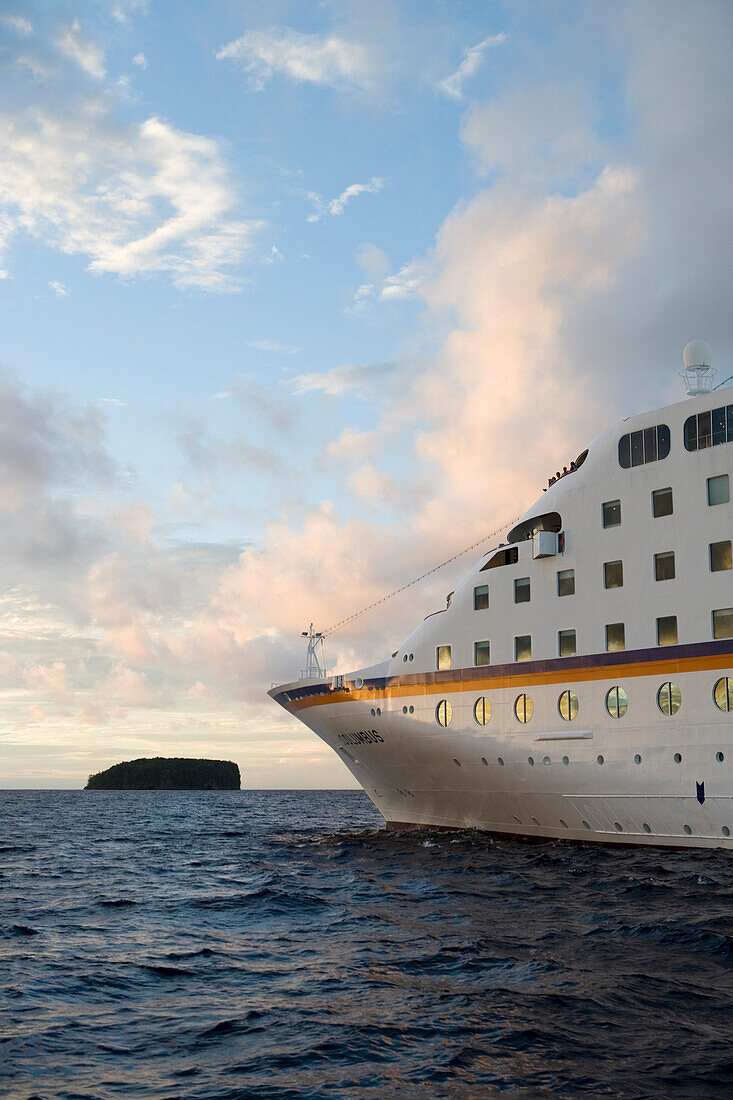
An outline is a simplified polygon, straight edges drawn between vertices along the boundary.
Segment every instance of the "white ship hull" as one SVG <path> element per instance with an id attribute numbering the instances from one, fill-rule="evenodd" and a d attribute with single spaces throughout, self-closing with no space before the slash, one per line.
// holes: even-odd
<path id="1" fill-rule="evenodd" d="M 733 645 L 718 642 L 710 654 L 687 653 L 680 646 L 660 670 L 658 650 L 622 654 L 625 664 L 606 667 L 603 679 L 589 660 L 584 668 L 567 668 L 579 660 L 544 662 L 543 670 L 492 669 L 445 673 L 433 673 L 439 683 L 426 684 L 419 675 L 388 678 L 357 675 L 347 682 L 349 690 L 334 690 L 332 681 L 301 681 L 272 689 L 269 693 L 335 750 L 385 818 L 388 828 L 476 829 L 533 839 L 686 847 L 733 847 L 733 803 L 730 781 L 733 746 L 728 715 L 693 724 L 679 711 L 672 727 L 655 705 L 658 685 L 672 668 L 690 713 L 708 710 L 712 683 L 733 668 Z M 623 726 L 604 715 L 606 690 L 623 679 L 636 720 Z M 559 683 L 578 692 L 582 709 L 572 728 L 558 719 L 555 705 Z M 532 721 L 521 728 L 513 718 L 514 701 L 520 688 L 531 689 L 535 707 Z M 489 725 L 477 727 L 473 715 L 474 698 L 491 691 L 492 715 Z M 435 724 L 435 710 L 442 698 L 452 702 L 453 719 L 448 729 Z"/>

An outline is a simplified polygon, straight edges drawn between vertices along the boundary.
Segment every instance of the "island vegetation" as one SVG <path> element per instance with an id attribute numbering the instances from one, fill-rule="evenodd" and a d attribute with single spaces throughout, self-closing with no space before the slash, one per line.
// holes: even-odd
<path id="1" fill-rule="evenodd" d="M 85 790 L 240 790 L 240 773 L 237 764 L 229 761 L 186 758 L 170 758 L 157 757 L 139 759 L 119 763 L 103 771 L 89 776 Z"/>

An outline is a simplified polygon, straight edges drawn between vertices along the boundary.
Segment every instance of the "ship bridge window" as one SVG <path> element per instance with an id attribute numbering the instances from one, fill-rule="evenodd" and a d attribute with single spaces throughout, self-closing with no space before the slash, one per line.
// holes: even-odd
<path id="1" fill-rule="evenodd" d="M 665 423 L 655 426 L 629 433 L 620 438 L 618 448 L 618 457 L 620 466 L 625 469 L 666 458 L 670 450 L 670 429 Z"/>
<path id="2" fill-rule="evenodd" d="M 715 610 L 712 612 L 713 630 L 713 635 L 715 639 L 728 639 L 733 638 L 733 608 Z"/>
<path id="3" fill-rule="evenodd" d="M 619 499 L 602 503 L 602 520 L 603 528 L 609 528 L 621 525 L 621 504 Z"/>
<path id="4" fill-rule="evenodd" d="M 657 628 L 657 643 L 659 646 L 672 645 L 676 645 L 678 641 L 677 616 L 665 616 L 657 618 L 656 622 Z"/>
<path id="5" fill-rule="evenodd" d="M 707 500 L 709 506 L 714 506 L 729 503 L 730 499 L 729 474 L 722 474 L 707 479 Z"/>
<path id="6" fill-rule="evenodd" d="M 452 666 L 452 660 L 451 645 L 441 645 L 436 648 L 436 666 L 437 670 L 449 670 Z"/>
<path id="7" fill-rule="evenodd" d="M 489 589 L 488 585 L 482 585 L 474 587 L 474 610 L 481 610 L 488 609 L 489 605 Z"/>
<path id="8" fill-rule="evenodd" d="M 722 571 L 731 570 L 733 563 L 732 558 L 731 539 L 709 544 L 709 551 L 710 571 Z"/>
<path id="9" fill-rule="evenodd" d="M 517 604 L 530 601 L 530 578 L 528 577 L 514 579 L 514 602 Z"/>
<path id="10" fill-rule="evenodd" d="M 516 563 L 518 560 L 518 547 L 514 546 L 497 550 L 487 563 L 482 567 L 482 571 L 489 569 Z"/>
<path id="11" fill-rule="evenodd" d="M 558 596 L 567 596 L 575 593 L 575 576 L 574 569 L 561 570 L 557 572 L 557 592 Z"/>
<path id="12" fill-rule="evenodd" d="M 733 441 L 733 405 L 729 405 L 691 415 L 686 421 L 684 427 L 684 446 L 690 452 Z"/>
<path id="13" fill-rule="evenodd" d="M 673 514 L 673 496 L 672 487 L 660 489 L 652 492 L 652 510 L 654 518 L 659 518 L 664 516 Z"/>
<path id="14" fill-rule="evenodd" d="M 510 531 L 507 537 L 508 543 L 512 544 L 530 539 L 536 532 L 545 531 L 559 533 L 562 529 L 562 520 L 560 514 L 556 512 L 550 512 L 532 517 L 521 522 Z"/>

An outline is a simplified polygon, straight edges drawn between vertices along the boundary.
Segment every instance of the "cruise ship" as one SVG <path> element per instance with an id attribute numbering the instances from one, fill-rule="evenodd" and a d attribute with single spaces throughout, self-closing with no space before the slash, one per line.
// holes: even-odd
<path id="1" fill-rule="evenodd" d="M 629 419 L 603 432 L 549 485 L 498 545 L 483 554 L 438 611 L 428 615 L 387 661 L 330 678 L 315 658 L 320 635 L 309 635 L 310 664 L 299 680 L 274 686 L 268 694 L 333 748 L 384 817 L 388 828 L 477 829 L 503 836 L 611 844 L 733 848 L 733 581 L 732 562 L 733 386 L 713 388 L 710 348 L 695 340 L 684 351 L 685 400 Z"/>

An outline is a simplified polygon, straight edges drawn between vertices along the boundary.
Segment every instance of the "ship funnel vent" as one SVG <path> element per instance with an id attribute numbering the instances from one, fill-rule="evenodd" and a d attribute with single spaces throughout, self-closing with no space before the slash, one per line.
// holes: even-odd
<path id="1" fill-rule="evenodd" d="M 687 344 L 683 352 L 684 369 L 679 373 L 686 385 L 687 396 L 694 396 L 706 394 L 712 391 L 716 371 L 711 367 L 712 355 L 711 348 L 704 340 L 694 340 Z"/>

